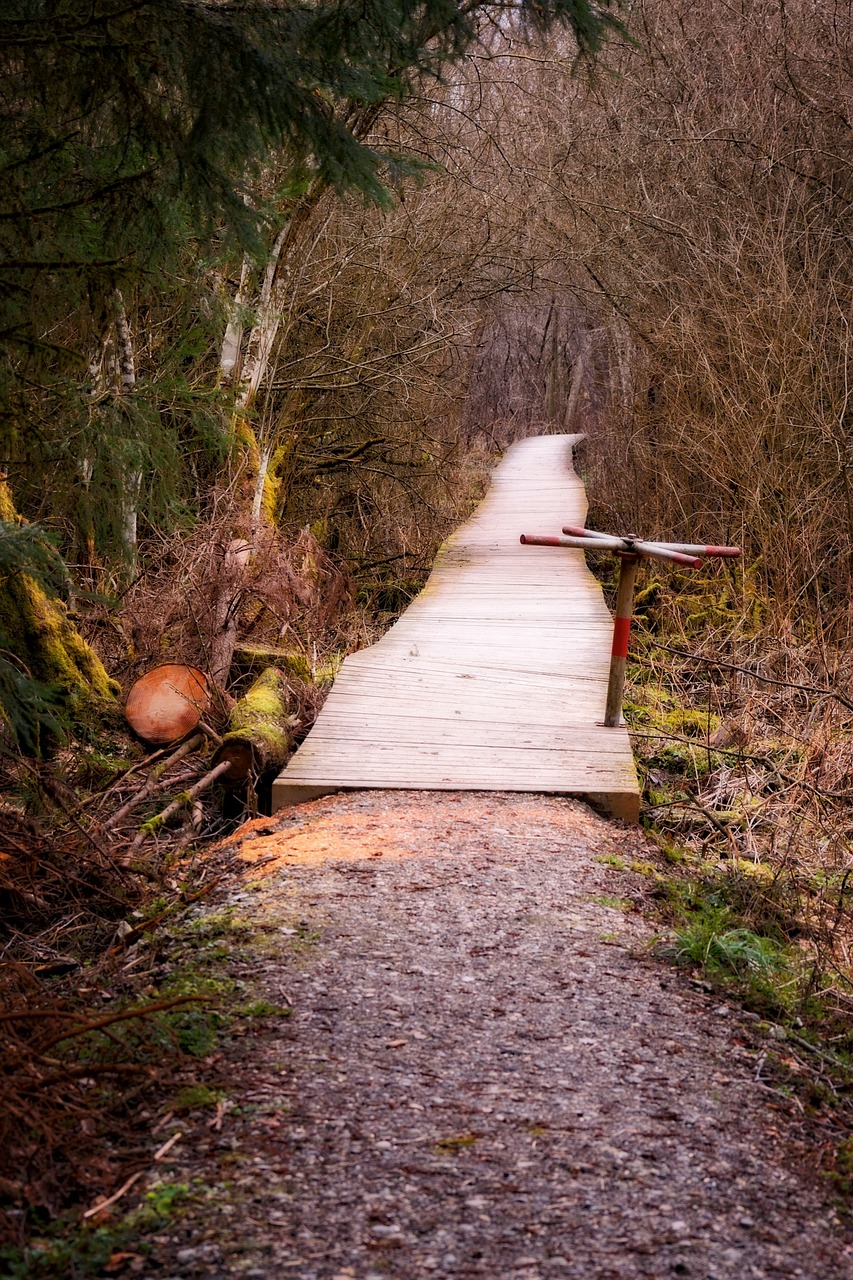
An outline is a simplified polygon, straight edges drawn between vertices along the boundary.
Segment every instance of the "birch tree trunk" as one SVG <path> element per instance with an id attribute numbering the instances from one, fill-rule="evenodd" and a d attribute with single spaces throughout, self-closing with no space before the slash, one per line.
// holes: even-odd
<path id="1" fill-rule="evenodd" d="M 138 514 L 142 480 L 142 471 L 138 463 L 131 463 L 124 471 L 122 495 L 122 541 L 127 573 L 131 578 L 136 570 L 138 548 Z M 136 386 L 137 380 L 136 365 L 131 332 L 121 291 L 116 287 L 113 296 L 115 312 L 116 356 L 119 395 L 123 397 L 131 396 Z"/>

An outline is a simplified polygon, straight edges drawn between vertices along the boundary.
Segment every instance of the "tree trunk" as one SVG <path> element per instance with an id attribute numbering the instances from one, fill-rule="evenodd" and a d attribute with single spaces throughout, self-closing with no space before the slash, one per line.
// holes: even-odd
<path id="1" fill-rule="evenodd" d="M 234 539 L 229 544 L 224 555 L 213 605 L 214 626 L 208 658 L 209 673 L 213 682 L 222 692 L 226 692 L 233 653 L 237 638 L 237 620 L 244 589 L 245 577 L 251 553 L 251 545 L 244 539 Z"/>
<path id="2" fill-rule="evenodd" d="M 186 664 L 164 664 L 151 670 L 137 680 L 129 692 L 125 707 L 125 718 L 136 734 L 151 745 L 171 744 L 177 742 L 196 729 L 210 702 L 210 687 L 203 673 Z"/>
<path id="3" fill-rule="evenodd" d="M 72 715 L 85 715 L 87 711 L 103 712 L 105 705 L 112 705 L 121 689 L 110 677 L 97 655 L 75 628 L 63 603 L 49 595 L 34 578 L 25 573 L 18 573 L 0 581 L 0 630 L 4 644 L 26 668 L 34 680 L 54 687 L 67 697 Z M 7 483 L 0 479 L 0 519 L 9 523 L 20 523 Z"/>
<path id="4" fill-rule="evenodd" d="M 215 756 L 215 763 L 230 762 L 231 767 L 227 775 L 228 783 L 243 781 L 251 774 L 258 776 L 283 767 L 291 748 L 294 719 L 289 709 L 289 691 L 286 678 L 280 670 L 271 666 L 265 670 L 252 685 L 244 696 L 238 700 L 231 712 L 228 729 Z"/>

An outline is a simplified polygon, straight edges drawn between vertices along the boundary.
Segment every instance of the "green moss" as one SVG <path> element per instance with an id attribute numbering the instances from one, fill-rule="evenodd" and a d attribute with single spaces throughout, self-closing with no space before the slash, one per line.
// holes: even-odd
<path id="1" fill-rule="evenodd" d="M 74 627 L 62 602 L 49 595 L 35 579 L 26 574 L 18 574 L 0 584 L 0 630 L 6 646 L 25 662 L 30 676 L 36 681 L 52 687 L 65 697 L 72 717 L 86 719 L 93 715 L 101 715 L 114 708 L 121 687 L 112 680 L 95 652 Z M 0 519 L 18 522 L 7 486 L 0 481 Z"/>
<path id="2" fill-rule="evenodd" d="M 699 710 L 686 708 L 675 703 L 674 699 L 662 696 L 656 689 L 655 703 L 626 702 L 624 708 L 625 717 L 630 726 L 658 731 L 663 737 L 670 736 L 684 737 L 704 741 L 717 729 L 721 718 L 705 709 Z"/>
<path id="3" fill-rule="evenodd" d="M 171 1102 L 169 1109 L 178 1114 L 195 1110 L 210 1109 L 214 1107 L 227 1096 L 219 1090 L 212 1089 L 200 1082 L 183 1087 Z"/>
<path id="4" fill-rule="evenodd" d="M 660 873 L 654 865 L 648 861 L 636 860 L 630 864 L 630 870 L 635 873 L 650 878 L 655 879 L 659 878 Z"/>
<path id="5" fill-rule="evenodd" d="M 474 1147 L 480 1135 L 473 1133 L 465 1133 L 459 1135 L 446 1138 L 438 1141 L 435 1145 L 437 1151 L 444 1154 L 450 1153 L 457 1154 L 462 1151 Z"/>
<path id="6" fill-rule="evenodd" d="M 658 841 L 661 852 L 666 862 L 672 865 L 679 865 L 685 863 L 688 859 L 688 853 L 683 847 L 673 842 L 664 836 L 660 836 Z"/>
<path id="7" fill-rule="evenodd" d="M 236 1011 L 242 1017 L 262 1019 L 267 1018 L 291 1018 L 293 1010 L 290 1006 L 282 1006 L 260 999 L 249 1002 Z"/>
<path id="8" fill-rule="evenodd" d="M 230 717 L 230 727 L 234 730 L 253 727 L 257 720 L 279 717 L 282 711 L 282 704 L 286 700 L 287 690 L 279 671 L 272 667 L 266 669 L 256 680 L 235 706 Z"/>
<path id="9" fill-rule="evenodd" d="M 185 927 L 186 933 L 200 939 L 210 940 L 222 937 L 239 935 L 245 938 L 254 932 L 254 925 L 236 912 L 236 908 L 229 907 L 218 911 L 208 913 L 188 923 Z"/>
<path id="10" fill-rule="evenodd" d="M 155 1182 L 146 1193 L 140 1205 L 113 1223 L 81 1226 L 62 1217 L 50 1223 L 43 1238 L 26 1248 L 0 1248 L 0 1272 L 11 1280 L 54 1280 L 58 1277 L 93 1277 L 105 1274 L 112 1255 L 126 1248 L 143 1257 L 149 1254 L 150 1246 L 145 1238 L 179 1219 L 189 1210 L 192 1197 L 187 1183 Z"/>
<path id="11" fill-rule="evenodd" d="M 311 683 L 313 679 L 312 663 L 306 654 L 298 651 L 290 651 L 276 659 L 277 665 L 287 674 L 307 683 Z"/>
<path id="12" fill-rule="evenodd" d="M 325 688 L 331 686 L 338 674 L 345 658 L 345 653 L 341 651 L 330 655 L 317 666 L 314 675 L 314 683 L 320 688 Z"/>
<path id="13" fill-rule="evenodd" d="M 278 668 L 270 667 L 261 674 L 234 706 L 230 715 L 228 731 L 222 741 L 250 741 L 267 763 L 282 763 L 290 750 L 295 719 L 289 712 L 289 690 L 285 676 Z"/>

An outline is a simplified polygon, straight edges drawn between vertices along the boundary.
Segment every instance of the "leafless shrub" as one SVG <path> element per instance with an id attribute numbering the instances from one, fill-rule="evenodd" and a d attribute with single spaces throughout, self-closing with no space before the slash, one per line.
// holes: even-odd
<path id="1" fill-rule="evenodd" d="M 223 494 L 210 516 L 185 534 L 163 539 L 149 549 L 150 566 L 127 593 L 119 627 L 127 646 L 126 654 L 113 653 L 113 668 L 129 683 L 142 669 L 157 662 L 180 661 L 206 668 L 216 622 L 215 609 L 223 563 L 239 529 L 233 503 Z M 336 566 L 308 529 L 297 530 L 291 538 L 267 528 L 258 539 L 256 551 L 245 575 L 234 581 L 233 607 L 238 611 L 240 637 L 298 648 L 323 641 L 339 622 L 351 600 L 351 587 L 345 574 Z"/>

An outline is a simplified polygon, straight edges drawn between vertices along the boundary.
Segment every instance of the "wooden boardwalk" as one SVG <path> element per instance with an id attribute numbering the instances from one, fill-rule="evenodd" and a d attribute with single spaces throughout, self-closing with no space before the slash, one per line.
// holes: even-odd
<path id="1" fill-rule="evenodd" d="M 479 791 L 549 792 L 584 797 L 609 814 L 636 822 L 639 808 L 637 779 L 626 729 L 602 727 L 613 625 L 600 589 L 579 552 L 518 544 L 521 532 L 558 533 L 563 523 L 584 524 L 586 493 L 572 466 L 572 447 L 580 436 L 552 435 L 525 439 L 512 447 L 493 473 L 491 489 L 472 517 L 441 548 L 427 586 L 380 642 L 346 659 L 317 722 L 273 786 L 273 811 L 335 790 L 373 788 Z"/>

